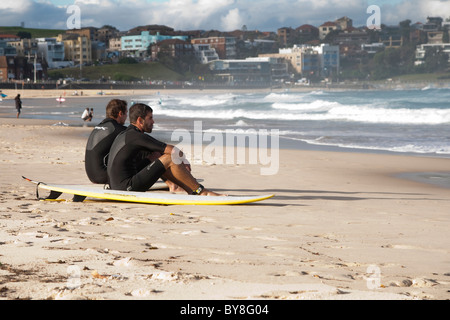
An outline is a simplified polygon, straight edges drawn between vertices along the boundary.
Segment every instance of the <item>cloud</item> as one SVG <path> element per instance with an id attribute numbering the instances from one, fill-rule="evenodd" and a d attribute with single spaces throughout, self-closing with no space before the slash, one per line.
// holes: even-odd
<path id="1" fill-rule="evenodd" d="M 424 22 L 428 16 L 439 16 L 445 19 L 446 18 L 450 17 L 450 0 L 411 0 L 409 1 L 404 1 L 396 7 L 392 7 L 391 11 L 386 11 L 387 20 L 393 24 L 397 21 L 401 21 L 406 19 L 410 19 L 414 23 L 419 21 Z"/>
<path id="2" fill-rule="evenodd" d="M 414 22 L 420 21 L 425 22 L 427 16 L 440 16 L 444 18 L 450 15 L 450 0 L 403 0 L 395 1 L 349 0 L 257 0 L 161 0 L 157 1 L 137 0 L 73 0 L 81 9 L 81 27 L 91 26 L 100 27 L 106 24 L 112 25 L 121 30 L 128 30 L 136 26 L 150 24 L 161 24 L 169 26 L 177 30 L 214 29 L 229 31 L 241 28 L 244 24 L 250 29 L 257 29 L 263 31 L 275 31 L 281 27 L 291 27 L 295 28 L 303 24 L 310 24 L 318 26 L 327 21 L 332 21 L 344 16 L 350 17 L 353 21 L 355 26 L 361 26 L 365 24 L 369 15 L 366 11 L 369 4 L 380 3 L 382 23 L 389 25 L 398 24 L 401 20 L 409 19 Z M 69 17 L 64 7 L 53 5 L 50 0 L 3 0 L 0 7 L 1 25 L 19 25 L 23 20 L 27 27 L 48 28 L 66 28 L 66 22 Z"/>
<path id="3" fill-rule="evenodd" d="M 241 28 L 243 24 L 243 20 L 240 14 L 239 8 L 236 8 L 229 10 L 227 15 L 223 17 L 222 18 L 222 27 L 221 29 L 225 31 L 230 31 L 234 30 L 239 29 Z"/>
<path id="4" fill-rule="evenodd" d="M 19 12 L 31 5 L 32 1 L 30 0 L 3 0 L 1 3 L 1 5 L 2 9 L 9 10 L 11 10 L 15 12 Z"/>

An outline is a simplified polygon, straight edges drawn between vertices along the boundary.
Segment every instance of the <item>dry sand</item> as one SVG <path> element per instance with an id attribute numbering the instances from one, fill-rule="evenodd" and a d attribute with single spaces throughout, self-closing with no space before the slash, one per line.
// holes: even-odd
<path id="1" fill-rule="evenodd" d="M 204 179 L 205 187 L 232 195 L 276 193 L 275 197 L 263 202 L 238 206 L 161 206 L 93 200 L 77 203 L 69 201 L 50 202 L 36 200 L 35 186 L 23 180 L 22 175 L 44 182 L 89 183 L 84 171 L 84 147 L 91 128 L 51 126 L 54 121 L 6 118 L 0 120 L 0 299 L 323 299 L 450 299 L 450 222 L 450 193 L 448 189 L 397 178 L 396 174 L 404 172 L 449 172 L 450 159 L 444 159 L 395 155 L 287 150 L 280 150 L 280 167 L 277 175 L 262 176 L 258 165 L 229 165 L 193 162 L 193 175 Z"/>

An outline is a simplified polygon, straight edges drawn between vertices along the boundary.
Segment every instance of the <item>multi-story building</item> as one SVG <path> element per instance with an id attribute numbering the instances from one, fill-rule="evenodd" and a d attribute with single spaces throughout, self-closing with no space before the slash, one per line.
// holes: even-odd
<path id="1" fill-rule="evenodd" d="M 236 56 L 236 38 L 232 37 L 209 37 L 207 38 L 199 38 L 191 39 L 191 43 L 194 45 L 199 44 L 209 44 L 211 48 L 214 48 L 219 56 L 220 59 L 234 59 Z"/>
<path id="2" fill-rule="evenodd" d="M 105 26 L 97 30 L 97 35 L 98 41 L 105 43 L 107 49 L 109 48 L 110 40 L 118 37 L 120 33 L 116 28 L 110 27 Z"/>
<path id="3" fill-rule="evenodd" d="M 287 46 L 288 43 L 291 39 L 294 33 L 294 31 L 292 28 L 288 27 L 282 27 L 284 28 L 280 28 L 277 30 L 277 34 L 281 45 Z"/>
<path id="4" fill-rule="evenodd" d="M 35 55 L 32 59 L 28 59 L 28 57 L 22 56 L 0 56 L 0 82 L 4 82 L 12 80 L 35 80 L 42 79 L 46 73 L 46 65 L 42 63 L 42 59 L 38 60 Z"/>
<path id="5" fill-rule="evenodd" d="M 322 40 L 332 31 L 336 30 L 340 30 L 340 24 L 339 24 L 335 22 L 327 21 L 329 22 L 326 22 L 320 26 L 319 27 L 319 36 L 320 40 Z"/>
<path id="6" fill-rule="evenodd" d="M 281 58 L 269 57 L 251 57 L 253 58 L 248 58 L 245 60 L 250 61 L 265 61 L 269 62 L 270 69 L 271 73 L 271 80 L 275 81 L 280 80 L 284 80 L 289 78 L 288 65 L 285 61 L 285 60 Z"/>
<path id="7" fill-rule="evenodd" d="M 71 29 L 66 31 L 66 34 L 73 34 L 86 37 L 91 41 L 99 41 L 99 34 L 98 30 L 100 29 L 93 27 L 85 27 L 87 28 L 75 29 Z"/>
<path id="8" fill-rule="evenodd" d="M 158 31 L 155 35 L 151 35 L 149 31 L 143 31 L 139 34 L 122 36 L 121 39 L 121 51 L 125 52 L 127 55 L 131 55 L 137 57 L 145 55 L 151 45 L 166 40 L 177 39 L 181 40 L 186 41 L 188 37 L 186 36 L 175 36 L 161 35 Z"/>
<path id="9" fill-rule="evenodd" d="M 8 44 L 16 48 L 17 55 L 20 56 L 36 55 L 38 51 L 38 43 L 36 39 L 19 39 L 21 40 L 13 41 L 9 41 Z"/>
<path id="10" fill-rule="evenodd" d="M 121 37 L 116 37 L 114 38 L 110 38 L 109 40 L 108 51 L 121 51 L 122 44 Z"/>
<path id="11" fill-rule="evenodd" d="M 7 40 L 0 40 L 0 56 L 11 56 L 13 57 L 17 55 L 17 51 L 15 47 L 11 46 Z"/>
<path id="12" fill-rule="evenodd" d="M 65 56 L 64 43 L 59 41 L 55 38 L 36 38 L 38 49 L 38 56 L 43 57 L 47 62 L 48 68 L 52 69 L 53 68 L 61 68 L 66 67 L 73 66 L 73 61 L 65 61 Z"/>
<path id="13" fill-rule="evenodd" d="M 340 49 L 340 54 L 343 56 L 353 56 L 359 54 L 361 50 L 361 45 L 369 42 L 370 35 L 363 29 L 358 29 L 351 27 L 349 27 L 338 34 L 334 37 L 333 42 L 334 45 L 339 45 Z"/>
<path id="14" fill-rule="evenodd" d="M 270 62 L 266 59 L 262 59 L 258 60 L 254 59 L 247 59 L 245 60 L 216 60 L 209 63 L 210 68 L 215 75 L 216 79 L 220 79 L 221 81 L 237 85 L 249 83 L 271 83 L 271 71 Z"/>
<path id="15" fill-rule="evenodd" d="M 352 19 L 349 18 L 345 16 L 341 18 L 336 20 L 335 23 L 339 25 L 339 29 L 341 30 L 345 30 L 353 27 L 353 23 Z"/>
<path id="16" fill-rule="evenodd" d="M 152 59 L 157 59 L 159 53 L 164 53 L 170 56 L 175 58 L 179 58 L 185 56 L 194 56 L 194 50 L 193 46 L 189 42 L 178 39 L 170 39 L 168 40 L 164 40 L 157 43 L 151 45 Z"/>
<path id="17" fill-rule="evenodd" d="M 425 58 L 427 51 L 433 49 L 437 49 L 441 50 L 449 56 L 449 64 L 450 62 L 450 43 L 443 43 L 431 44 L 427 43 L 429 44 L 422 44 L 416 47 L 416 59 L 415 64 L 418 65 L 422 64 L 425 62 Z"/>
<path id="18" fill-rule="evenodd" d="M 291 48 L 285 48 L 279 49 L 279 53 L 271 54 L 264 54 L 258 55 L 261 57 L 270 57 L 284 59 L 296 73 L 300 74 L 304 74 L 319 71 L 319 57 L 317 51 L 312 50 L 312 47 L 303 45 L 304 46 L 295 46 Z"/>
<path id="19" fill-rule="evenodd" d="M 322 75 L 325 76 L 337 75 L 339 73 L 340 65 L 340 51 L 339 46 L 334 46 L 327 44 L 320 44 L 322 45 L 313 48 L 315 51 L 316 49 L 320 56 L 320 66 Z"/>
<path id="20" fill-rule="evenodd" d="M 307 45 L 295 46 L 291 48 L 287 48 L 279 49 L 279 53 L 273 54 L 264 54 L 259 56 L 264 57 L 269 57 L 282 58 L 289 63 L 291 67 L 296 73 L 304 75 L 321 75 L 336 74 L 339 72 L 340 64 L 339 60 L 340 60 L 339 46 L 331 46 L 327 44 L 322 44 L 319 46 L 311 46 Z"/>
<path id="21" fill-rule="evenodd" d="M 64 49 L 66 59 L 74 62 L 74 64 L 92 64 L 92 47 L 91 40 L 86 36 L 75 34 L 66 34 L 64 35 L 58 35 L 57 41 L 64 43 Z"/>
<path id="22" fill-rule="evenodd" d="M 215 49 L 213 48 L 208 44 L 193 44 L 194 52 L 196 58 L 200 63 L 205 64 L 215 60 L 219 60 L 219 57 Z"/>
<path id="23" fill-rule="evenodd" d="M 6 82 L 10 80 L 15 78 L 15 74 L 14 70 L 15 66 L 14 61 L 14 57 L 9 57 L 2 55 L 0 55 L 0 82 Z"/>

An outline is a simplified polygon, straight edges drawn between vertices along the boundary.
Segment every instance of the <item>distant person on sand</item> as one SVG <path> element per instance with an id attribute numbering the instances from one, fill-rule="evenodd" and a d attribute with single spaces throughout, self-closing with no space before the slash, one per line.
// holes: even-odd
<path id="1" fill-rule="evenodd" d="M 217 196 L 220 195 L 203 187 L 190 173 L 190 166 L 181 151 L 174 146 L 166 144 L 157 140 L 146 133 L 152 132 L 154 122 L 153 117 L 153 111 L 148 105 L 137 103 L 130 108 L 129 113 L 130 125 L 126 130 L 119 133 L 112 145 L 108 159 L 107 171 L 109 182 L 111 189 L 133 191 L 146 191 L 161 177 L 172 182 L 184 189 L 188 194 L 199 195 Z M 153 161 L 142 168 L 136 165 L 136 155 L 143 151 L 152 153 Z"/>
<path id="2" fill-rule="evenodd" d="M 93 118 L 93 108 L 91 108 L 89 113 L 87 121 L 91 121 Z"/>
<path id="3" fill-rule="evenodd" d="M 16 98 L 15 96 L 15 104 L 17 111 L 17 117 L 18 119 L 21 112 L 22 106 L 22 102 L 20 98 L 20 94 L 17 94 Z"/>
<path id="4" fill-rule="evenodd" d="M 84 121 L 87 121 L 89 118 L 89 108 L 86 108 L 83 113 L 81 117 Z"/>

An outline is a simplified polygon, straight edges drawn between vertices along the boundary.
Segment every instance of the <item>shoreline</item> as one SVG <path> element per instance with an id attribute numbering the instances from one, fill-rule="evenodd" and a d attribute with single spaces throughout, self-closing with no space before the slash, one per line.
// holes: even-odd
<path id="1" fill-rule="evenodd" d="M 8 97 L 3 100 L 13 99 L 17 93 L 25 94 L 24 97 L 29 98 L 57 98 L 61 96 L 67 98 L 99 97 L 112 96 L 110 97 L 118 96 L 153 95 L 159 93 L 170 94 L 185 93 L 222 93 L 227 92 L 231 93 L 236 92 L 272 92 L 276 93 L 287 92 L 303 92 L 326 91 L 342 92 L 343 91 L 389 91 L 402 89 L 407 90 L 432 89 L 446 89 L 450 88 L 450 82 L 446 81 L 438 82 L 403 82 L 381 83 L 369 83 L 367 88 L 362 88 L 351 85 L 309 86 L 294 86 L 279 88 L 245 88 L 233 87 L 216 89 L 202 88 L 159 88 L 137 89 L 42 89 L 1 89 Z M 73 95 L 76 91 L 77 95 Z"/>
<path id="2" fill-rule="evenodd" d="M 66 201 L 49 202 L 36 200 L 35 186 L 24 181 L 21 176 L 45 182 L 87 183 L 84 167 L 84 150 L 90 127 L 67 127 L 43 125 L 41 121 L 23 119 L 17 124 L 5 123 L 4 117 L 0 122 L 0 168 L 2 172 L 0 200 L 0 274 L 1 300 L 24 299 L 147 299 L 158 300 L 257 299 L 372 300 L 448 299 L 448 262 L 450 255 L 448 243 L 450 200 L 448 189 L 400 178 L 395 175 L 407 172 L 448 171 L 450 160 L 396 155 L 280 149 L 280 169 L 275 176 L 261 176 L 259 165 L 235 164 L 193 163 L 194 176 L 203 178 L 206 187 L 232 195 L 274 193 L 275 197 L 259 203 L 239 206 L 161 206 L 94 200 L 77 203 Z M 373 278 L 372 267 L 380 271 L 379 278 Z M 369 280 L 378 280 L 375 288 Z"/>

